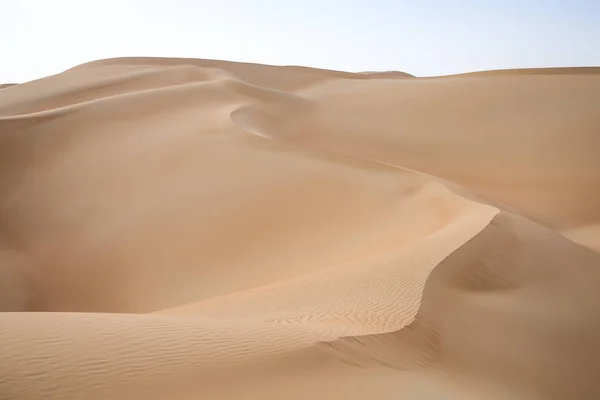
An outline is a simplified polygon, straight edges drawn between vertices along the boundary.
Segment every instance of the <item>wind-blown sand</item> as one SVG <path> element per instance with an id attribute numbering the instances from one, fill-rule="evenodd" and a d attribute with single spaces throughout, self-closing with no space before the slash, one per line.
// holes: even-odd
<path id="1" fill-rule="evenodd" d="M 2 88 L 0 96 L 0 399 L 145 399 L 433 399 L 550 400 L 600 399 L 600 68 L 493 71 L 434 78 L 416 78 L 398 71 L 357 73 L 191 59 L 125 58 L 92 62 L 44 79 Z"/>

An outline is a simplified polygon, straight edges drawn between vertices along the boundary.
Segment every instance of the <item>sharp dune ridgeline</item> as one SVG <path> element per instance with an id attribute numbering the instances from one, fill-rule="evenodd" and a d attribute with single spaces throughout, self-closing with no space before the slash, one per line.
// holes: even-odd
<path id="1" fill-rule="evenodd" d="M 121 58 L 91 62 L 43 79 L 0 88 L 0 400 L 292 399 L 589 400 L 600 399 L 600 68 L 579 68 L 491 71 L 421 79 L 399 71 L 359 73 L 195 59 Z"/>

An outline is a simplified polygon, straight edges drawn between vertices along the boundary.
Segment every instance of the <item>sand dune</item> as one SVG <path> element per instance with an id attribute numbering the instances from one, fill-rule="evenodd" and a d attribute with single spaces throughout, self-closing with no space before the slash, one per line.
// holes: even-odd
<path id="1" fill-rule="evenodd" d="M 539 68 L 517 69 L 492 70 L 488 71 L 480 71 L 453 75 L 456 76 L 470 76 L 468 77 L 477 76 L 510 75 L 583 75 L 581 74 L 590 75 L 600 74 L 600 67 L 558 67 L 556 68 Z"/>
<path id="2" fill-rule="evenodd" d="M 599 399 L 600 305 L 600 156 L 600 74 L 597 68 L 494 71 L 421 79 L 398 71 L 358 73 L 194 59 L 122 58 L 85 63 L 60 74 L 14 86 L 0 93 L 0 388 L 0 399 L 307 399 Z"/>

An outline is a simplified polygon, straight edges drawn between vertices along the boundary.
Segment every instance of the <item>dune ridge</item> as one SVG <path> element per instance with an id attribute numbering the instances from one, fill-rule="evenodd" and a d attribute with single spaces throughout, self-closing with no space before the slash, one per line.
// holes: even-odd
<path id="1" fill-rule="evenodd" d="M 421 79 L 398 71 L 358 73 L 197 59 L 123 58 L 93 61 L 39 80 L 23 83 L 0 93 L 0 346 L 0 399 L 160 399 L 371 398 L 533 400 L 600 398 L 599 364 L 600 210 L 595 200 L 600 193 L 599 127 L 600 75 L 595 68 L 494 71 Z"/>

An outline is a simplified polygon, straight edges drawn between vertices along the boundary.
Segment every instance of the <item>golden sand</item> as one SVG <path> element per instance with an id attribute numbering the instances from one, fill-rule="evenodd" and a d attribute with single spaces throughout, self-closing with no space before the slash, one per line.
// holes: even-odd
<path id="1" fill-rule="evenodd" d="M 358 73 L 192 59 L 122 58 L 92 62 L 40 80 L 2 87 L 0 96 L 0 400 L 294 399 L 593 400 L 600 397 L 600 67 L 496 71 L 421 79 L 398 71 Z"/>

